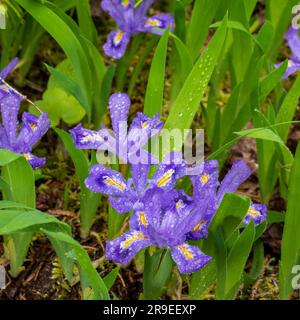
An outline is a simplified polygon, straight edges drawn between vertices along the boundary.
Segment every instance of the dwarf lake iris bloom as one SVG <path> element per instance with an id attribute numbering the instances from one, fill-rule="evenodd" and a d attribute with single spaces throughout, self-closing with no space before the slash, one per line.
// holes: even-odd
<path id="1" fill-rule="evenodd" d="M 197 219 L 198 211 L 192 203 L 183 209 L 178 213 L 176 205 L 177 203 L 177 192 L 173 190 L 169 191 L 162 190 L 156 187 L 147 190 L 145 194 L 145 204 L 143 213 L 140 216 L 140 224 L 138 228 L 131 226 L 130 231 L 111 241 L 107 241 L 106 254 L 107 259 L 115 261 L 124 264 L 130 262 L 139 251 L 150 246 L 156 246 L 160 248 L 170 248 L 171 254 L 173 259 L 177 265 L 180 273 L 186 274 L 194 272 L 204 267 L 212 258 L 201 251 L 198 247 L 188 244 L 186 235 L 196 223 Z"/>
<path id="2" fill-rule="evenodd" d="M 219 183 L 218 175 L 218 162 L 214 160 L 212 161 L 208 161 L 200 164 L 202 174 L 198 176 L 190 176 L 194 187 L 193 196 L 193 200 L 201 206 L 203 202 L 207 203 L 207 207 L 205 211 L 202 211 L 197 223 L 188 235 L 189 238 L 194 240 L 206 238 L 208 234 L 208 227 L 223 199 L 226 193 L 234 193 L 243 182 L 248 179 L 251 174 L 252 170 L 246 165 L 244 161 L 236 161 L 221 183 Z M 243 223 L 248 224 L 252 219 L 256 226 L 266 220 L 267 216 L 267 207 L 263 204 L 254 204 L 252 203 L 249 208 Z"/>
<path id="3" fill-rule="evenodd" d="M 186 164 L 182 158 L 182 154 L 174 152 L 165 157 L 158 167 L 151 179 L 148 179 L 148 174 L 150 166 L 149 164 L 137 164 L 131 165 L 131 169 L 132 177 L 127 182 L 119 172 L 108 168 L 100 164 L 92 166 L 89 176 L 85 182 L 87 187 L 91 190 L 98 193 L 102 193 L 109 196 L 110 203 L 115 210 L 119 213 L 134 211 L 134 214 L 132 220 L 132 224 L 138 224 L 138 221 L 143 221 L 142 217 L 145 205 L 148 200 L 147 191 L 154 187 L 160 190 L 169 191 L 173 190 L 177 181 L 177 180 L 186 175 Z"/>
<path id="4" fill-rule="evenodd" d="M 288 61 L 288 66 L 286 71 L 283 77 L 283 79 L 285 79 L 294 73 L 300 70 L 300 43 L 299 30 L 295 29 L 291 27 L 286 34 L 286 39 L 290 48 L 292 52 L 292 56 L 291 57 Z M 281 65 L 280 64 L 275 66 L 277 67 Z"/>
<path id="5" fill-rule="evenodd" d="M 144 0 L 139 4 L 136 5 L 136 0 L 102 0 L 101 5 L 103 10 L 109 13 L 115 20 L 118 26 L 118 30 L 115 30 L 110 33 L 106 42 L 103 48 L 106 54 L 111 57 L 117 59 L 122 58 L 125 53 L 128 44 L 131 38 L 138 33 L 147 32 L 161 35 L 166 28 L 170 27 L 171 32 L 174 28 L 174 19 L 172 15 L 168 14 L 158 14 L 151 17 L 147 17 L 146 14 L 149 8 L 155 0 Z"/>
<path id="6" fill-rule="evenodd" d="M 152 118 L 151 118 L 139 112 L 133 120 L 127 133 L 127 123 L 130 106 L 130 99 L 127 94 L 117 93 L 111 96 L 109 100 L 109 108 L 113 131 L 112 133 L 107 128 L 102 128 L 98 131 L 95 131 L 83 128 L 81 124 L 80 124 L 70 131 L 73 137 L 75 145 L 78 149 L 87 149 L 106 150 L 118 156 L 119 159 L 127 163 L 127 161 L 132 162 L 138 157 L 138 162 L 147 163 L 154 159 L 148 152 L 142 149 L 147 143 L 150 138 L 161 130 L 164 124 L 159 119 L 159 113 Z"/>
<path id="7" fill-rule="evenodd" d="M 22 123 L 19 127 L 18 116 L 21 103 L 25 97 L 10 86 L 4 80 L 7 76 L 15 67 L 18 62 L 18 59 L 14 59 L 7 67 L 0 72 L 0 106 L 2 121 L 2 125 L 0 122 L 0 148 L 6 149 L 23 155 L 27 161 L 31 164 L 33 168 L 42 167 L 45 163 L 45 158 L 39 158 L 33 155 L 31 151 L 34 146 L 48 130 L 50 126 L 50 122 L 46 113 L 44 113 L 37 117 L 26 112 L 23 113 L 22 118 Z"/>

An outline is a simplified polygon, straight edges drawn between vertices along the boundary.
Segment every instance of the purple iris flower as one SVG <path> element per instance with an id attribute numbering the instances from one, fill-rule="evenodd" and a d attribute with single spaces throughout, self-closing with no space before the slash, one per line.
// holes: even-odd
<path id="1" fill-rule="evenodd" d="M 147 191 L 155 187 L 163 191 L 169 191 L 173 190 L 177 181 L 177 180 L 186 175 L 186 165 L 182 158 L 182 154 L 173 152 L 171 154 L 165 157 L 158 167 L 151 179 L 148 179 L 148 174 L 150 165 L 146 164 L 137 164 L 131 165 L 131 169 L 132 177 L 127 182 L 119 172 L 108 168 L 100 164 L 92 166 L 89 176 L 85 182 L 87 187 L 91 190 L 98 193 L 102 193 L 109 196 L 110 203 L 115 210 L 119 213 L 134 211 L 131 223 L 133 226 L 138 227 L 138 221 L 140 221 L 140 216 L 143 212 L 145 207 L 145 202 L 147 202 L 149 197 L 146 195 Z"/>
<path id="2" fill-rule="evenodd" d="M 145 16 L 148 10 L 155 0 L 144 0 L 139 4 L 137 6 L 135 0 L 102 0 L 101 5 L 103 10 L 109 13 L 115 20 L 118 26 L 118 30 L 112 31 L 109 35 L 107 41 L 103 47 L 106 54 L 115 59 L 121 59 L 125 53 L 128 44 L 131 38 L 138 33 L 147 32 L 162 35 L 164 30 L 170 27 L 171 32 L 174 28 L 174 19 L 172 15 L 168 14 L 160 14 L 149 17 Z"/>
<path id="3" fill-rule="evenodd" d="M 286 39 L 290 48 L 292 51 L 292 56 L 289 60 L 287 69 L 283 77 L 284 80 L 297 71 L 300 70 L 300 43 L 299 30 L 295 29 L 291 27 L 286 34 Z M 279 64 L 275 66 L 278 67 L 282 64 Z"/>
<path id="4" fill-rule="evenodd" d="M 0 122 L 0 148 L 6 149 L 23 155 L 33 168 L 42 167 L 45 163 L 45 158 L 39 158 L 33 155 L 31 152 L 33 148 L 50 127 L 50 122 L 46 113 L 44 113 L 37 117 L 26 112 L 23 113 L 22 118 L 22 123 L 19 127 L 18 116 L 21 103 L 23 101 L 24 97 L 13 88 L 7 84 L 4 80 L 7 76 L 15 67 L 18 62 L 18 59 L 14 59 L 9 65 L 0 72 L 0 106 L 2 121 L 2 125 Z"/>
<path id="5" fill-rule="evenodd" d="M 161 130 L 164 124 L 159 119 L 159 113 L 152 118 L 151 118 L 139 112 L 136 117 L 132 122 L 127 133 L 127 123 L 130 106 L 130 99 L 127 94 L 117 93 L 111 96 L 109 100 L 109 108 L 113 131 L 112 133 L 107 128 L 102 128 L 98 131 L 95 131 L 83 128 L 81 124 L 70 130 L 74 140 L 75 146 L 79 149 L 89 149 L 106 150 L 118 156 L 121 161 L 133 163 L 152 163 L 156 161 L 148 152 L 142 149 L 147 143 L 150 138 Z"/>
<path id="6" fill-rule="evenodd" d="M 161 248 L 170 248 L 171 254 L 173 259 L 177 265 L 180 273 L 186 274 L 194 272 L 204 267 L 212 258 L 201 251 L 198 247 L 188 244 L 186 235 L 196 223 L 198 218 L 198 211 L 192 203 L 182 208 L 180 214 L 177 210 L 177 192 L 173 190 L 169 191 L 161 190 L 161 188 L 154 187 L 147 190 L 144 197 L 145 203 L 144 210 L 139 217 L 139 228 L 132 226 L 130 231 L 111 241 L 107 241 L 106 254 L 107 258 L 123 264 L 130 262 L 139 251 L 152 245 Z"/>
<path id="7" fill-rule="evenodd" d="M 198 202 L 202 208 L 202 204 L 204 201 L 207 205 L 207 209 L 203 211 L 198 210 L 201 213 L 197 223 L 192 229 L 188 236 L 189 239 L 194 240 L 207 238 L 208 233 L 208 229 L 211 222 L 226 193 L 234 193 L 243 182 L 248 179 L 252 172 L 252 170 L 246 165 L 244 161 L 236 161 L 221 183 L 219 183 L 218 175 L 218 162 L 214 160 L 202 163 L 200 169 L 202 173 L 201 175 L 191 177 L 194 189 L 193 194 L 193 199 L 197 205 Z M 263 204 L 254 204 L 252 203 L 249 208 L 243 223 L 247 224 L 254 220 L 254 224 L 257 225 L 265 221 L 267 217 L 267 207 Z"/>

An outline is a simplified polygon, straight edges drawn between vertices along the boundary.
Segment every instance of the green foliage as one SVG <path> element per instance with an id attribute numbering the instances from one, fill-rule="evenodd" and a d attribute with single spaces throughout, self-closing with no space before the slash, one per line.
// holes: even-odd
<path id="1" fill-rule="evenodd" d="M 284 36 L 292 17 L 292 8 L 299 1 L 265 0 L 265 20 L 255 10 L 258 0 L 185 0 L 168 2 L 177 23 L 174 32 L 166 30 L 163 36 L 139 34 L 133 38 L 124 57 L 113 64 L 101 56 L 97 29 L 93 21 L 88 0 L 47 1 L 25 0 L 7 0 L 7 30 L 0 30 L 1 66 L 5 66 L 11 58 L 17 55 L 21 57 L 17 82 L 23 84 L 43 36 L 47 33 L 56 41 L 67 58 L 55 67 L 46 66 L 50 74 L 47 88 L 37 106 L 48 113 L 53 127 L 57 127 L 61 123 L 72 126 L 82 121 L 94 128 L 98 129 L 106 112 L 109 96 L 114 91 L 127 91 L 133 100 L 141 95 L 145 96 L 144 112 L 150 116 L 159 113 L 166 117 L 165 129 L 205 128 L 206 143 L 211 152 L 208 158 L 218 160 L 222 168 L 233 145 L 239 140 L 246 137 L 256 139 L 259 186 L 262 201 L 267 204 L 276 190 L 287 203 L 287 214 L 270 211 L 266 222 L 258 226 L 242 224 L 250 204 L 249 198 L 230 194 L 226 195 L 210 225 L 208 238 L 194 243 L 214 258 L 204 269 L 182 279 L 189 284 L 189 298 L 201 300 L 210 289 L 217 299 L 234 299 L 240 287 L 248 288 L 259 278 L 264 262 L 264 247 L 260 238 L 269 223 L 284 223 L 280 272 L 280 297 L 287 300 L 291 292 L 292 267 L 299 262 L 300 239 L 298 230 L 300 225 L 297 202 L 299 196 L 300 162 L 299 145 L 295 157 L 287 145 L 288 136 L 299 103 L 300 75 L 290 84 L 283 85 L 282 79 L 288 65 L 287 61 L 275 67 Z M 5 249 L 10 261 L 11 273 L 15 278 L 20 273 L 34 232 L 46 234 L 57 254 L 67 279 L 72 282 L 75 267 L 80 277 L 83 299 L 108 299 L 110 290 L 119 272 L 119 266 L 102 279 L 94 268 L 86 251 L 72 236 L 70 227 L 51 216 L 35 209 L 35 176 L 31 167 L 21 155 L 0 149 L 0 188 L 3 199 L 0 203 L 0 233 L 4 238 Z M 73 162 L 80 187 L 80 211 L 81 237 L 86 238 L 94 222 L 101 197 L 87 189 L 84 182 L 88 175 L 90 166 L 96 163 L 96 155 L 75 148 L 72 138 L 66 131 L 55 128 Z M 157 299 L 166 293 L 173 266 L 170 252 L 148 248 L 140 257 L 144 264 L 142 299 Z M 127 216 L 118 214 L 109 206 L 108 213 L 108 239 L 118 236 Z M 246 274 L 245 267 L 252 250 L 253 256 L 250 270 Z M 185 192 L 189 191 L 190 183 L 185 183 Z M 162 150 L 163 156 L 170 150 Z"/>
<path id="2" fill-rule="evenodd" d="M 74 75 L 74 71 L 68 60 L 65 60 L 58 65 L 55 70 L 52 68 L 48 70 L 53 74 L 49 78 L 47 90 L 44 92 L 42 100 L 34 102 L 43 112 L 47 112 L 52 126 L 58 126 L 61 120 L 70 125 L 74 125 L 82 120 L 86 113 L 83 107 L 78 101 L 82 101 L 81 97 L 75 98 L 76 93 L 72 95 L 62 87 L 61 82 L 58 80 L 59 76 L 55 72 L 59 71 L 60 75 L 64 75 L 68 77 L 67 79 L 74 82 L 75 77 Z M 76 89 L 77 86 L 75 86 L 73 91 L 77 92 Z M 31 109 L 36 112 L 34 106 Z M 64 80 L 62 78 L 62 83 Z M 80 93 L 80 89 L 78 92 Z"/>
<path id="3" fill-rule="evenodd" d="M 299 182 L 300 176 L 300 146 L 298 143 L 298 146 L 295 158 L 290 177 L 288 192 L 287 213 L 286 211 L 285 223 L 282 241 L 281 255 L 280 272 L 280 297 L 283 299 L 287 299 L 292 290 L 292 276 L 293 278 L 292 270 L 293 266 L 299 264 L 299 260 L 300 238 L 298 230 L 300 226 L 300 219 L 298 201 L 300 194 Z"/>
<path id="4" fill-rule="evenodd" d="M 56 127 L 55 131 L 63 142 L 74 164 L 76 171 L 77 176 L 79 180 L 80 186 L 80 209 L 81 231 L 82 238 L 86 238 L 93 223 L 100 201 L 100 195 L 92 192 L 87 188 L 85 184 L 85 180 L 88 176 L 90 164 L 84 152 L 75 148 L 72 137 L 67 133 L 57 128 Z"/>

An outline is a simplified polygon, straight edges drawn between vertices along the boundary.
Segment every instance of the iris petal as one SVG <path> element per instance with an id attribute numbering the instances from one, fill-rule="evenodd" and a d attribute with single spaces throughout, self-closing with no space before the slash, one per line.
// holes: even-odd
<path id="1" fill-rule="evenodd" d="M 170 14 L 159 14 L 148 18 L 145 23 L 144 27 L 144 31 L 160 35 L 162 35 L 164 31 L 165 30 L 169 27 L 171 32 L 172 31 L 174 30 L 175 22 L 173 16 Z"/>
<path id="2" fill-rule="evenodd" d="M 249 176 L 251 175 L 252 171 L 247 165 L 245 162 L 241 160 L 242 161 L 236 161 L 233 165 L 231 169 L 227 174 L 223 180 L 221 184 L 218 192 L 217 201 L 218 205 L 221 202 L 223 198 L 226 193 L 234 193 L 243 182 L 248 179 Z"/>
<path id="3" fill-rule="evenodd" d="M 4 79 L 9 75 L 7 74 L 11 73 L 16 66 L 18 64 L 19 60 L 18 58 L 14 58 L 0 73 L 0 78 Z"/>
<path id="4" fill-rule="evenodd" d="M 120 30 L 117 30 L 110 32 L 106 42 L 103 47 L 105 54 L 112 58 L 117 59 L 121 59 L 124 55 L 128 44 L 130 40 L 130 34 L 124 31 Z"/>
<path id="5" fill-rule="evenodd" d="M 289 46 L 293 52 L 293 53 L 297 58 L 300 62 L 300 43 L 299 30 L 291 27 L 286 34 L 286 39 L 288 43 Z"/>
<path id="6" fill-rule="evenodd" d="M 157 170 L 153 176 L 151 180 L 151 184 L 156 186 L 165 190 L 169 190 L 173 188 L 178 180 L 186 174 L 186 165 L 182 157 L 182 153 L 172 152 L 164 158 L 161 164 L 159 165 Z"/>
<path id="7" fill-rule="evenodd" d="M 116 153 L 116 144 L 115 140 L 109 132 L 108 130 L 104 129 L 98 130 L 100 131 L 95 131 L 83 128 L 81 124 L 80 124 L 73 128 L 70 132 L 73 138 L 76 148 L 81 149 L 94 149 L 107 150 L 111 152 Z"/>
<path id="8" fill-rule="evenodd" d="M 23 123 L 21 128 L 20 133 L 17 139 L 17 142 L 15 147 L 17 152 L 28 152 L 32 150 L 33 146 L 37 144 L 40 139 L 46 134 L 50 127 L 50 122 L 47 113 L 43 113 L 41 116 L 37 117 L 26 112 L 24 112 L 22 116 L 22 121 Z"/>
<path id="9" fill-rule="evenodd" d="M 46 160 L 45 158 L 41 158 L 37 157 L 32 154 L 28 152 L 29 153 L 23 153 L 23 155 L 25 158 L 30 164 L 34 169 L 42 167 L 46 164 Z"/>
<path id="10" fill-rule="evenodd" d="M 182 244 L 177 246 L 172 247 L 171 250 L 171 254 L 173 259 L 176 263 L 178 267 L 180 273 L 185 274 L 192 273 L 202 268 L 210 262 L 212 258 L 209 256 L 203 253 L 200 249 L 195 246 L 190 245 L 185 243 Z"/>
<path id="11" fill-rule="evenodd" d="M 151 245 L 149 238 L 141 232 L 134 230 L 124 234 L 116 239 L 111 241 L 107 241 L 106 252 L 106 256 L 108 260 L 112 260 L 117 262 L 123 264 L 129 263 L 139 251 Z"/>
<path id="12" fill-rule="evenodd" d="M 116 93 L 111 96 L 109 100 L 109 107 L 112 124 L 113 129 L 115 133 L 117 139 L 119 138 L 119 134 L 120 130 L 122 130 L 125 125 L 127 131 L 127 122 L 128 114 L 131 103 L 130 99 L 128 95 L 123 93 Z M 125 141 L 125 136 L 124 139 Z"/>
<path id="13" fill-rule="evenodd" d="M 103 193 L 110 196 L 114 196 L 118 197 L 123 196 L 128 189 L 126 183 L 126 182 L 120 173 L 116 171 L 112 170 L 101 165 L 95 165 L 91 168 L 89 177 L 85 181 L 87 187 L 94 192 Z"/>
<path id="14" fill-rule="evenodd" d="M 8 140 L 8 144 L 9 144 L 11 148 L 14 148 L 16 142 L 18 126 L 18 115 L 20 107 L 21 102 L 23 99 L 20 95 L 13 93 L 11 93 L 6 96 L 0 100 L 0 106 L 3 126 Z"/>
<path id="15" fill-rule="evenodd" d="M 243 222 L 247 224 L 254 220 L 254 224 L 256 225 L 260 224 L 266 220 L 267 218 L 267 209 L 266 205 L 262 204 L 251 204 L 251 205 Z"/>

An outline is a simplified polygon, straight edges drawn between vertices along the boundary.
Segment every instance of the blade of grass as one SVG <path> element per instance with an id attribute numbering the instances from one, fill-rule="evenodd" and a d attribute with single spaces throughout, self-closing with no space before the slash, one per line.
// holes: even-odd
<path id="1" fill-rule="evenodd" d="M 166 121 L 165 126 L 166 129 L 172 129 L 174 128 L 184 130 L 182 129 L 190 128 L 195 115 L 199 107 L 200 102 L 206 89 L 223 47 L 227 32 L 227 23 L 228 19 L 226 15 L 224 20 L 214 36 L 203 54 L 199 59 L 190 73 L 183 86 L 174 104 Z M 169 150 L 164 150 L 163 155 L 167 154 Z"/>
<path id="2" fill-rule="evenodd" d="M 167 29 L 164 34 L 161 38 L 155 51 L 150 70 L 147 87 L 145 101 L 144 109 L 144 113 L 152 117 L 156 114 L 162 112 L 163 100 L 164 89 L 165 75 L 166 64 L 168 43 L 169 35 L 169 30 Z"/>
<path id="3" fill-rule="evenodd" d="M 280 295 L 281 299 L 287 299 L 289 294 L 292 292 L 291 282 L 292 274 L 292 267 L 297 264 L 299 264 L 300 236 L 299 229 L 300 231 L 300 221 L 299 206 L 300 190 L 299 186 L 300 176 L 300 143 L 298 145 L 295 158 L 290 177 L 288 196 L 287 209 L 283 234 L 282 243 L 281 253 L 280 274 Z"/>

